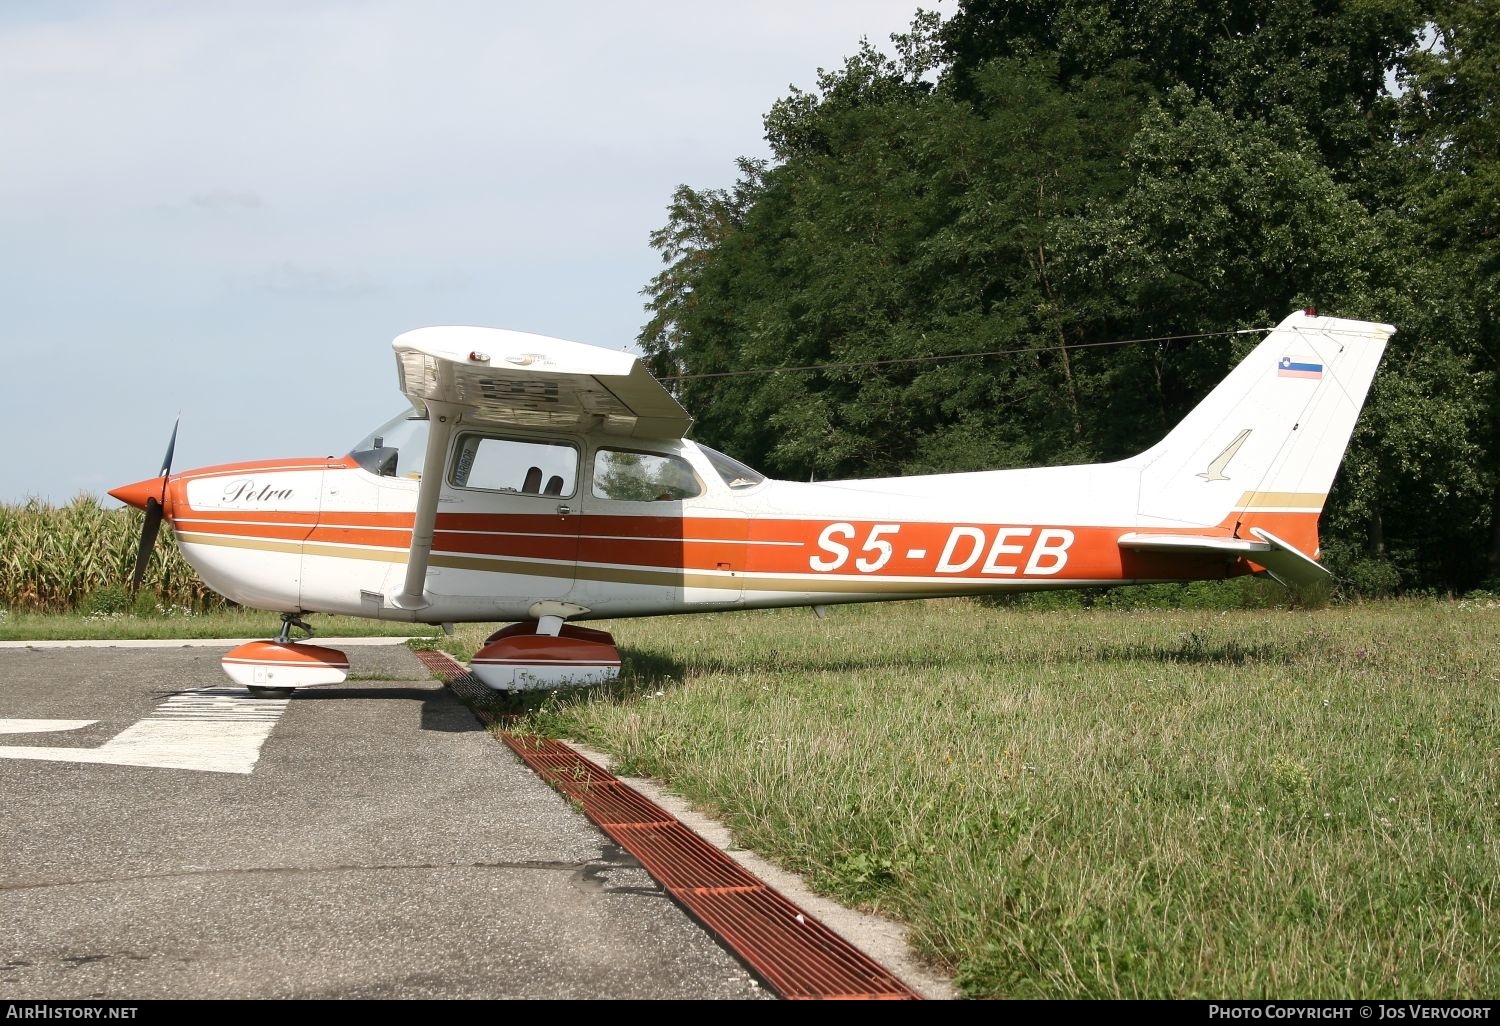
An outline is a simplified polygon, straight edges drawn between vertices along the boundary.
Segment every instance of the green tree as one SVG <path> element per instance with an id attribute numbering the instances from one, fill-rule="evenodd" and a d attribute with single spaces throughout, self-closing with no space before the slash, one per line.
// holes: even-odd
<path id="1" fill-rule="evenodd" d="M 924 81 L 934 49 L 917 44 L 915 32 L 899 61 L 865 46 L 838 72 L 821 75 L 819 95 L 796 92 L 773 108 L 766 123 L 780 162 L 732 194 L 754 198 L 741 209 L 728 193 L 715 194 L 707 219 L 702 202 L 675 203 L 659 246 L 670 265 L 650 289 L 655 318 L 640 338 L 656 369 L 698 376 L 681 383 L 681 398 L 701 416 L 698 431 L 707 441 L 785 476 L 878 475 L 922 470 L 969 469 L 1081 458 L 1090 453 L 1091 380 L 1066 347 L 1082 335 L 1084 311 L 1065 310 L 1053 286 L 1052 233 L 1058 219 L 1124 182 L 1118 167 L 1139 102 L 1129 89 L 1102 79 L 1065 94 L 1046 62 L 996 64 L 980 78 L 980 108 Z M 674 240 L 701 237 L 703 221 L 728 225 L 708 258 Z M 732 369 L 812 366 L 821 371 L 753 377 L 709 377 Z M 987 360 L 911 361 L 973 352 L 1015 350 L 1015 355 Z"/>
<path id="2" fill-rule="evenodd" d="M 1473 470 L 1484 479 L 1487 496 L 1481 517 L 1487 534 L 1469 550 L 1485 552 L 1482 564 L 1489 579 L 1500 579 L 1500 391 L 1500 110 L 1500 11 L 1492 3 L 1452 0 L 1437 5 L 1421 46 L 1406 63 L 1403 131 L 1418 170 L 1411 178 L 1406 207 L 1421 227 L 1423 247 L 1441 270 L 1426 297 L 1428 305 L 1444 309 L 1450 322 L 1447 347 L 1483 393 L 1482 457 Z"/>
<path id="3" fill-rule="evenodd" d="M 1387 149 L 1398 111 L 1386 78 L 1407 52 L 1424 21 L 1423 4 L 1410 0 L 1074 0 L 966 0 L 940 31 L 954 78 L 963 87 L 989 60 L 1056 53 L 1064 84 L 1124 64 L 1160 95 L 1180 86 L 1234 118 L 1280 123 L 1307 133 L 1341 181 L 1370 183 L 1366 154 Z"/>

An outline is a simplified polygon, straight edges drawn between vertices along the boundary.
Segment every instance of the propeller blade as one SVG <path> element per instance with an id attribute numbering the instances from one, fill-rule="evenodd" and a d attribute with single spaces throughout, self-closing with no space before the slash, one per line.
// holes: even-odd
<path id="1" fill-rule="evenodd" d="M 175 444 L 180 423 L 180 413 L 179 413 L 172 432 L 159 476 L 165 479 L 169 475 L 175 448 Z"/>
<path id="2" fill-rule="evenodd" d="M 163 517 L 163 506 L 155 497 L 146 499 L 144 522 L 131 586 L 132 597 L 137 593 L 142 582 Z"/>
<path id="3" fill-rule="evenodd" d="M 137 593 L 143 581 L 146 569 L 165 514 L 170 473 L 181 416 L 180 412 L 173 429 L 158 478 L 145 480 L 111 490 L 109 494 L 124 503 L 143 509 L 145 514 L 131 586 L 132 597 Z"/>

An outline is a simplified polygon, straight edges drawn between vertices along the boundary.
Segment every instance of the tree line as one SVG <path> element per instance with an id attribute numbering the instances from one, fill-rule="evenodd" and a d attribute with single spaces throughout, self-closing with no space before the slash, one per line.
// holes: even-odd
<path id="1" fill-rule="evenodd" d="M 1500 258 L 1500 8 L 1488 2 L 1391 0 L 962 0 L 950 18 L 920 9 L 887 51 L 865 42 L 839 67 L 774 102 L 764 119 L 771 159 L 740 158 L 734 183 L 724 188 L 678 187 L 652 243 L 664 265 L 644 291 L 650 316 L 638 339 L 652 369 L 699 418 L 694 436 L 777 476 L 801 480 L 1002 468 L 1119 459 L 1154 443 L 1259 340 L 1235 330 L 1273 325 L 1297 308 L 1397 325 L 1324 515 L 1324 561 L 1358 591 L 1467 590 L 1500 580 L 1500 378 L 1496 372 Z"/>

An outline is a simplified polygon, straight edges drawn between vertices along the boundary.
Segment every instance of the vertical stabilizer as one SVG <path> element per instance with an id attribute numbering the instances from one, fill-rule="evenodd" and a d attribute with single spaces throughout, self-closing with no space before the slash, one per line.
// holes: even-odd
<path id="1" fill-rule="evenodd" d="M 1326 317 L 1300 312 L 1285 319 L 1163 441 L 1129 462 L 1140 467 L 1138 525 L 1143 528 L 1229 527 L 1236 537 L 1249 538 L 1251 527 L 1266 530 L 1310 556 L 1317 554 L 1317 522 L 1393 327 L 1385 324 Z"/>

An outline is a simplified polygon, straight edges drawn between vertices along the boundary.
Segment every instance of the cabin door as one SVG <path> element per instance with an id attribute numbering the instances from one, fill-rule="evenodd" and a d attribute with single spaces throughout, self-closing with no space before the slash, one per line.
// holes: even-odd
<path id="1" fill-rule="evenodd" d="M 568 439 L 460 429 L 456 436 L 438 509 L 427 589 L 436 595 L 493 597 L 517 612 L 537 601 L 566 600 L 573 591 L 578 559 L 581 445 Z"/>

